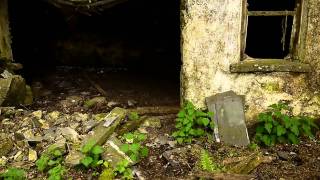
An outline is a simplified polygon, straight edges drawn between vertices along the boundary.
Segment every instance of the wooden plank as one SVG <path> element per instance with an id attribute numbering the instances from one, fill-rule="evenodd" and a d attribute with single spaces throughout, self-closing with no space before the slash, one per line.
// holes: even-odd
<path id="1" fill-rule="evenodd" d="M 242 0 L 242 16 L 241 33 L 241 44 L 240 55 L 241 60 L 245 58 L 246 41 L 247 37 L 248 18 L 247 1 L 248 0 Z"/>
<path id="2" fill-rule="evenodd" d="M 13 59 L 12 51 L 11 46 L 11 41 L 9 28 L 8 11 L 8 0 L 0 0 L 0 60 L 7 60 L 12 61 Z"/>
<path id="3" fill-rule="evenodd" d="M 251 16 L 293 16 L 297 13 L 294 11 L 248 11 L 248 15 Z"/>

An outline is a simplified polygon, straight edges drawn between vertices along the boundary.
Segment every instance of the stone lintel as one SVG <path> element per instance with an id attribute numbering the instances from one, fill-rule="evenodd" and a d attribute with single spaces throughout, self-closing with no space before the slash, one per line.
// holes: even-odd
<path id="1" fill-rule="evenodd" d="M 297 61 L 292 61 L 280 59 L 252 59 L 248 60 L 245 60 L 238 63 L 231 64 L 230 67 L 230 72 L 235 73 L 240 73 L 259 72 L 289 72 L 306 73 L 311 72 L 311 68 L 309 64 L 305 64 Z"/>

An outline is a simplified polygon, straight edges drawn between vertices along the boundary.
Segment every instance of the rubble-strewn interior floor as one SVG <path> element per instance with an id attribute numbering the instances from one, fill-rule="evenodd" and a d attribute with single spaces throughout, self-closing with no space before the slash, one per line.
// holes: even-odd
<path id="1" fill-rule="evenodd" d="M 206 149 L 211 153 L 215 163 L 221 166 L 230 166 L 237 165 L 245 170 L 249 163 L 254 166 L 247 173 L 255 179 L 320 179 L 320 134 L 313 140 L 306 139 L 299 145 L 279 145 L 272 148 L 253 150 L 247 147 L 241 148 L 217 143 L 208 138 L 198 139 L 191 144 L 178 145 L 171 135 L 175 128 L 175 119 L 180 107 L 180 42 L 179 1 L 167 0 L 159 1 L 142 0 L 130 1 L 109 11 L 91 16 L 76 15 L 66 11 L 60 11 L 40 1 L 28 1 L 10 0 L 11 24 L 13 39 L 13 51 L 16 62 L 23 64 L 24 69 L 18 73 L 23 75 L 32 89 L 34 100 L 33 104 L 14 107 L 2 107 L 0 113 L 0 173 L 8 167 L 24 168 L 28 173 L 28 179 L 45 179 L 46 174 L 36 170 L 35 162 L 50 145 L 57 144 L 63 149 L 63 165 L 67 167 L 66 179 L 98 179 L 96 172 L 100 173 L 101 169 L 89 170 L 72 166 L 72 157 L 76 158 L 71 152 L 79 147 L 79 143 L 83 141 L 100 122 L 105 120 L 109 112 L 118 107 L 131 112 L 137 112 L 147 122 L 132 129 L 147 134 L 147 140 L 142 144 L 149 148 L 149 155 L 133 167 L 136 179 L 195 179 L 199 155 L 202 149 Z M 124 123 L 128 123 L 128 117 L 124 117 Z"/>

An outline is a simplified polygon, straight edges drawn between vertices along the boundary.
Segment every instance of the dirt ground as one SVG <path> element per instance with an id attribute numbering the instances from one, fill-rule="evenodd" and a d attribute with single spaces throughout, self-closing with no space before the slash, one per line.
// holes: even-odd
<path id="1" fill-rule="evenodd" d="M 17 107 L 23 109 L 22 113 L 9 117 L 10 118 L 1 116 L 1 133 L 15 134 L 24 123 L 24 117 L 29 116 L 30 113 L 40 110 L 46 114 L 53 111 L 58 111 L 67 115 L 71 115 L 77 113 L 89 114 L 89 115 L 109 112 L 113 107 L 134 108 L 144 106 L 162 106 L 179 107 L 179 84 L 177 81 L 165 80 L 159 76 L 153 76 L 140 73 L 133 73 L 125 69 L 89 69 L 65 67 L 60 67 L 55 70 L 43 76 L 29 80 L 35 95 L 36 99 L 32 105 Z M 262 148 L 258 150 L 264 155 L 273 158 L 267 163 L 262 163 L 249 173 L 255 177 L 253 179 L 320 179 L 320 134 L 318 134 L 315 140 L 304 139 L 300 145 L 280 145 L 270 148 Z M 150 152 L 148 157 L 142 160 L 139 164 L 134 167 L 142 176 L 136 179 L 148 179 L 190 179 L 197 160 L 191 156 L 186 159 L 187 163 L 179 165 L 174 165 L 167 160 L 162 154 L 166 151 L 171 150 L 182 146 L 172 143 L 175 140 L 170 136 L 174 130 L 175 122 L 175 114 L 161 114 L 156 117 L 161 117 L 161 127 L 147 127 L 148 138 L 145 145 L 149 147 Z M 218 161 L 228 158 L 246 157 L 253 152 L 250 148 L 244 148 L 228 146 L 205 140 L 194 141 L 194 143 L 208 150 L 213 156 Z M 18 162 L 13 159 L 9 160 L 6 166 L 11 166 L 22 167 L 28 169 L 28 175 L 29 179 L 43 179 L 44 174 L 40 174 L 35 171 L 35 164 L 27 161 L 25 157 Z M 94 97 L 102 96 L 101 90 L 97 89 L 97 85 L 104 90 L 108 105 L 100 106 L 93 108 L 87 108 L 83 106 L 85 101 Z M 87 171 L 75 169 L 68 170 L 68 177 L 72 179 L 97 179 L 92 176 L 92 171 Z M 21 145 L 15 143 L 15 149 L 9 154 L 14 157 L 19 150 L 24 151 L 25 145 Z M 71 126 L 75 124 L 72 119 L 70 122 L 61 122 L 55 125 L 60 127 Z M 81 121 L 75 129 L 82 135 L 86 135 Z M 71 102 L 65 101 L 68 97 L 72 97 Z M 42 148 L 33 147 L 40 152 Z"/>

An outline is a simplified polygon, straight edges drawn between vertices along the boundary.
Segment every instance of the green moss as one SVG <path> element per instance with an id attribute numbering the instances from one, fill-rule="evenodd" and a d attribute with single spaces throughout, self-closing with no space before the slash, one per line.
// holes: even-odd
<path id="1" fill-rule="evenodd" d="M 262 83 L 261 86 L 264 90 L 271 92 L 277 92 L 281 91 L 281 89 L 279 83 L 273 82 L 269 83 Z"/>

